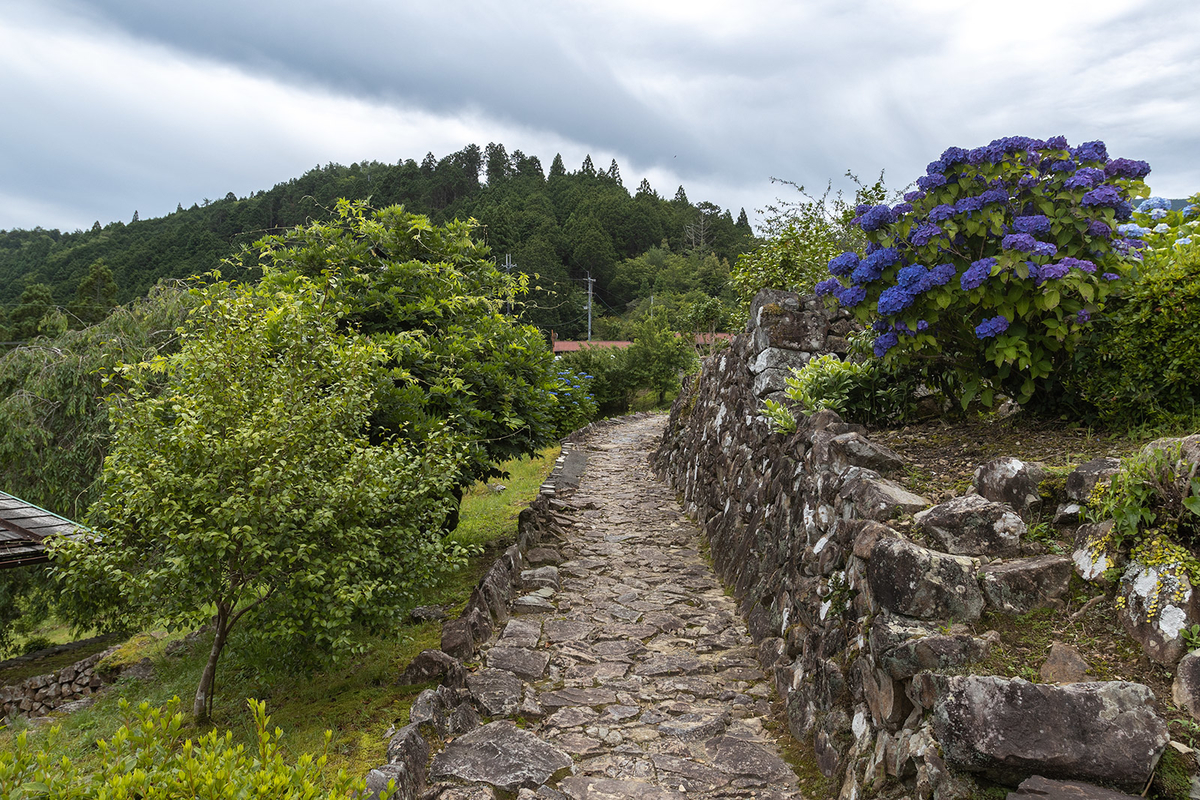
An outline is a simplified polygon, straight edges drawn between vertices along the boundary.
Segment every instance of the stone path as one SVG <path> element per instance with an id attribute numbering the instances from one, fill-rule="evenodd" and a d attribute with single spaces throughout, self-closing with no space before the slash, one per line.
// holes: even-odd
<path id="1" fill-rule="evenodd" d="M 432 779 L 478 782 L 487 757 L 507 758 L 517 778 L 500 788 L 524 798 L 599 800 L 603 798 L 801 798 L 793 772 L 780 757 L 763 723 L 769 712 L 770 685 L 758 666 L 755 651 L 735 607 L 698 551 L 701 536 L 668 488 L 650 475 L 646 457 L 659 438 L 666 417 L 653 415 L 599 430 L 587 443 L 587 465 L 577 490 L 565 500 L 569 537 L 555 546 L 529 551 L 524 581 L 532 591 L 513 602 L 515 615 L 482 654 L 483 664 L 466 678 L 476 704 L 495 721 L 453 741 L 432 762 Z"/>

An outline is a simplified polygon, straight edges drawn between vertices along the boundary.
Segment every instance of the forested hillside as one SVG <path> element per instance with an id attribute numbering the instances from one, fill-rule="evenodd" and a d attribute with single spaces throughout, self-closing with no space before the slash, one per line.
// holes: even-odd
<path id="1" fill-rule="evenodd" d="M 440 222 L 474 217 L 497 262 L 536 276 L 524 313 L 525 319 L 566 339 L 580 335 L 586 330 L 585 296 L 588 274 L 595 280 L 596 309 L 620 314 L 641 298 L 663 294 L 662 307 L 683 314 L 685 307 L 702 305 L 705 297 L 729 299 L 728 265 L 754 242 L 744 210 L 736 217 L 711 202 L 690 203 L 682 186 L 668 200 L 643 180 L 634 193 L 624 186 L 617 162 L 598 170 L 589 157 L 572 172 L 556 154 L 547 172 L 538 158 L 491 143 L 483 150 L 474 144 L 438 160 L 431 152 L 419 163 L 410 159 L 394 164 L 373 162 L 317 167 L 298 178 L 240 199 L 231 192 L 222 199 L 204 201 L 160 218 L 115 222 L 69 233 L 43 229 L 0 231 L 0 324 L 6 324 L 9 338 L 23 340 L 61 326 L 77 327 L 104 314 L 107 307 L 143 295 L 161 278 L 181 278 L 207 271 L 261 236 L 310 221 L 327 219 L 337 198 L 366 199 L 376 208 L 397 204 Z M 65 317 L 47 323 L 47 314 L 56 307 L 66 309 Z"/>

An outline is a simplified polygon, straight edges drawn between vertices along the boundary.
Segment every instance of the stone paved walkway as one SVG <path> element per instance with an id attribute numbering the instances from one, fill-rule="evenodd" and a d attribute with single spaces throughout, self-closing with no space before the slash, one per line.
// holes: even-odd
<path id="1" fill-rule="evenodd" d="M 666 417 L 651 415 L 601 430 L 587 442 L 587 464 L 578 489 L 566 500 L 569 537 L 554 547 L 531 551 L 526 581 L 544 586 L 514 602 L 517 614 L 483 653 L 483 665 L 467 678 L 471 693 L 492 719 L 513 718 L 551 748 L 515 759 L 530 763 L 548 757 L 546 771 L 559 770 L 537 791 L 521 788 L 519 797 L 588 799 L 615 798 L 800 798 L 795 777 L 764 728 L 770 690 L 735 607 L 699 553 L 700 531 L 683 513 L 672 492 L 649 473 L 647 455 L 659 438 Z M 468 778 L 480 748 L 473 732 L 451 743 L 433 762 L 434 778 Z M 554 751 L 569 753 L 574 764 L 566 772 Z"/>

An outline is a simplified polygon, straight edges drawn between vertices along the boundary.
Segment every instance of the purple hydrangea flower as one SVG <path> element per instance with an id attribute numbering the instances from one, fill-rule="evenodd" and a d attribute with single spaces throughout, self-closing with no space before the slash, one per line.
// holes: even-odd
<path id="1" fill-rule="evenodd" d="M 1102 220 L 1094 220 L 1089 221 L 1088 228 L 1088 233 L 1092 236 L 1107 239 L 1112 237 L 1112 230 L 1106 222 Z"/>
<path id="2" fill-rule="evenodd" d="M 1034 251 L 1038 243 L 1030 234 L 1020 233 L 1005 235 L 1001 243 L 1001 247 L 1006 250 L 1011 250 L 1028 253 Z"/>
<path id="3" fill-rule="evenodd" d="M 899 252 L 894 248 L 880 248 L 871 253 L 865 258 L 861 260 L 850 276 L 851 281 L 857 285 L 863 285 L 879 279 L 884 269 L 899 261 Z"/>
<path id="4" fill-rule="evenodd" d="M 983 205 L 983 201 L 981 197 L 977 196 L 970 196 L 959 199 L 954 205 L 954 210 L 958 213 L 968 213 L 980 210 Z"/>
<path id="5" fill-rule="evenodd" d="M 1061 150 L 1069 148 L 1068 142 L 1065 136 L 1053 136 L 1045 142 L 1046 149 L 1056 149 Z"/>
<path id="6" fill-rule="evenodd" d="M 1008 202 L 1009 198 L 1009 194 L 1007 189 L 999 187 L 995 187 L 987 190 L 979 195 L 979 199 L 983 204 L 1004 203 Z"/>
<path id="7" fill-rule="evenodd" d="M 889 326 L 887 322 L 881 319 L 876 319 L 872 324 L 872 329 L 877 332 L 883 332 L 889 329 Z"/>
<path id="8" fill-rule="evenodd" d="M 814 288 L 815 293 L 819 296 L 824 296 L 832 294 L 837 289 L 841 287 L 841 283 L 835 278 L 830 278 L 817 283 Z"/>
<path id="9" fill-rule="evenodd" d="M 926 245 L 934 238 L 944 233 L 939 226 L 929 223 L 923 223 L 911 232 L 909 239 L 911 244 L 915 247 L 922 247 Z"/>
<path id="10" fill-rule="evenodd" d="M 1032 234 L 1047 233 L 1051 230 L 1051 221 L 1047 216 L 1038 214 L 1039 215 L 1018 216 L 1013 219 L 1013 226 L 1017 232 Z"/>
<path id="11" fill-rule="evenodd" d="M 1041 284 L 1048 280 L 1055 280 L 1060 279 L 1067 275 L 1069 271 L 1069 265 L 1065 263 L 1065 261 L 1057 263 L 1044 265 L 1038 269 L 1038 283 Z"/>
<path id="12" fill-rule="evenodd" d="M 1104 171 L 1100 169 L 1089 167 L 1083 167 L 1064 182 L 1064 188 L 1069 189 L 1089 189 L 1093 188 L 1105 179 Z"/>
<path id="13" fill-rule="evenodd" d="M 914 296 L 902 286 L 897 285 L 885 289 L 880 295 L 877 307 L 879 313 L 884 316 L 890 316 L 898 313 L 913 303 Z"/>
<path id="14" fill-rule="evenodd" d="M 1036 186 L 1039 182 L 1039 177 L 1034 175 L 1025 175 L 1018 182 L 1018 189 L 1024 190 Z"/>
<path id="15" fill-rule="evenodd" d="M 975 261 L 963 274 L 960 279 L 960 286 L 964 291 L 968 291 L 984 284 L 991 275 L 991 270 L 997 263 L 995 258 L 988 257 Z"/>
<path id="16" fill-rule="evenodd" d="M 1122 202 L 1119 189 L 1111 184 L 1103 184 L 1082 195 L 1080 203 L 1086 207 L 1108 207 L 1117 208 Z"/>
<path id="17" fill-rule="evenodd" d="M 904 194 L 904 201 L 912 203 L 921 200 L 926 196 L 926 192 L 919 190 L 914 190 Z"/>
<path id="18" fill-rule="evenodd" d="M 1150 173 L 1151 167 L 1147 162 L 1121 158 L 1108 162 L 1105 167 L 1106 176 L 1110 178 L 1122 178 L 1140 180 Z"/>
<path id="19" fill-rule="evenodd" d="M 1114 281 L 1120 279 L 1120 275 L 1113 273 L 1106 273 L 1108 272 L 1102 274 L 1102 278 L 1108 281 Z"/>
<path id="20" fill-rule="evenodd" d="M 1081 309 L 1076 315 L 1076 322 L 1080 324 L 1085 324 L 1091 320 L 1091 313 L 1085 309 Z"/>
<path id="21" fill-rule="evenodd" d="M 915 293 L 919 293 L 920 289 L 928 274 L 928 270 L 923 265 L 916 264 L 903 267 L 898 271 L 896 278 L 897 285 L 904 288 L 906 292 Z"/>
<path id="22" fill-rule="evenodd" d="M 1010 321 L 1001 314 L 991 319 L 986 319 L 975 328 L 975 332 L 978 339 L 991 338 L 996 336 L 1008 329 Z"/>
<path id="23" fill-rule="evenodd" d="M 1188 236 L 1176 239 L 1175 244 L 1180 245 L 1188 245 L 1192 243 L 1192 237 Z"/>
<path id="24" fill-rule="evenodd" d="M 860 286 L 843 287 L 839 287 L 834 289 L 833 293 L 840 306 L 844 308 L 850 308 L 855 306 L 862 302 L 866 299 L 866 292 L 864 288 Z"/>
<path id="25" fill-rule="evenodd" d="M 922 319 L 917 322 L 916 329 L 918 331 L 924 331 L 928 329 L 929 325 L 927 321 Z"/>
<path id="26" fill-rule="evenodd" d="M 858 204 L 855 208 L 855 213 L 860 216 L 868 211 L 875 206 L 871 204 Z"/>
<path id="27" fill-rule="evenodd" d="M 878 358 L 882 358 L 891 348 L 897 345 L 899 341 L 899 336 L 893 331 L 888 331 L 879 335 L 875 340 L 873 346 L 874 355 Z"/>
<path id="28" fill-rule="evenodd" d="M 860 226 L 864 231 L 868 232 L 876 230 L 895 221 L 895 218 L 890 207 L 885 204 L 881 204 L 870 208 L 861 214 L 861 219 Z"/>
<path id="29" fill-rule="evenodd" d="M 966 161 L 968 151 L 962 148 L 956 147 L 950 147 L 941 154 L 940 160 L 947 168 Z"/>
<path id="30" fill-rule="evenodd" d="M 1052 243 L 1037 241 L 1034 246 L 1033 253 L 1036 256 L 1048 257 L 1056 254 L 1058 249 L 1056 245 Z"/>
<path id="31" fill-rule="evenodd" d="M 1041 280 L 1041 271 L 1035 263 L 1031 261 L 1026 261 L 1025 264 L 1028 271 L 1028 278 L 1036 284 L 1040 284 Z"/>
<path id="32" fill-rule="evenodd" d="M 943 263 L 932 268 L 928 273 L 927 284 L 927 288 L 945 285 L 956 275 L 957 269 L 953 264 Z"/>
<path id="33" fill-rule="evenodd" d="M 1149 212 L 1149 216 L 1150 216 L 1152 220 L 1158 220 L 1162 219 L 1167 216 L 1168 212 L 1160 208 L 1155 208 Z"/>
<path id="34" fill-rule="evenodd" d="M 927 175 L 943 174 L 946 168 L 946 164 L 939 160 L 928 163 L 926 170 Z"/>
<path id="35" fill-rule="evenodd" d="M 1077 165 L 1072 160 L 1058 160 L 1051 163 L 1049 170 L 1052 172 L 1067 172 L 1075 170 Z"/>
<path id="36" fill-rule="evenodd" d="M 1061 263 L 1070 268 L 1078 269 L 1089 274 L 1094 274 L 1097 268 L 1095 264 L 1091 261 L 1083 259 L 1078 259 L 1071 257 L 1061 259 Z"/>
<path id="37" fill-rule="evenodd" d="M 895 205 L 892 210 L 895 217 L 897 219 L 909 213 L 913 210 L 913 204 L 906 202 Z"/>
<path id="38" fill-rule="evenodd" d="M 947 181 L 944 175 L 936 174 L 919 177 L 916 182 L 920 189 L 926 191 L 946 185 Z"/>
<path id="39" fill-rule="evenodd" d="M 854 251 L 847 251 L 829 261 L 828 268 L 829 272 L 835 276 L 844 277 L 850 274 L 859 263 L 859 256 Z"/>
<path id="40" fill-rule="evenodd" d="M 955 206 L 947 204 L 940 204 L 932 209 L 929 213 L 929 219 L 933 222 L 940 222 L 949 219 L 955 215 Z"/>
<path id="41" fill-rule="evenodd" d="M 1091 161 L 1106 162 L 1108 158 L 1106 146 L 1102 141 L 1096 140 L 1097 141 L 1086 142 L 1071 150 L 1072 156 L 1081 161 Z"/>

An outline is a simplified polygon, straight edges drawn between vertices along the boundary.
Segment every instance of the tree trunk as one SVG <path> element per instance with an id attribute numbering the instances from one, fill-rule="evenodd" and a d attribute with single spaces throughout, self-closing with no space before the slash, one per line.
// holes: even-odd
<path id="1" fill-rule="evenodd" d="M 209 722 L 209 710 L 217 665 L 221 652 L 225 644 L 230 625 L 228 610 L 219 607 L 216 620 L 216 631 L 208 659 L 201 676 L 194 700 L 192 712 L 194 721 L 198 724 Z"/>

